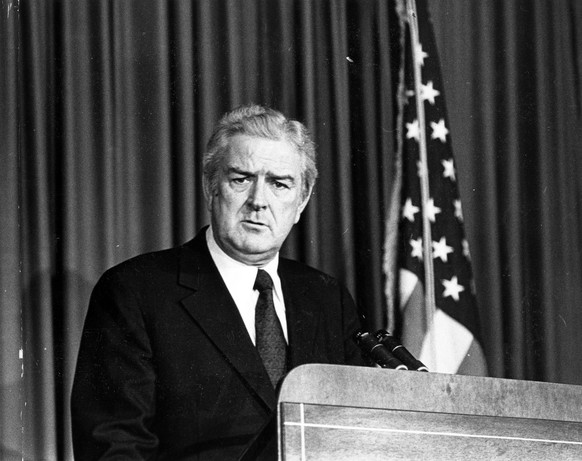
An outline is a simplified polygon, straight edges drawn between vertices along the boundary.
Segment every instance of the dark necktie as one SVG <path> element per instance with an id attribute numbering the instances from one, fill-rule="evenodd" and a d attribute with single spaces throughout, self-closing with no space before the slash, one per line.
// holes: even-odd
<path id="1" fill-rule="evenodd" d="M 282 328 L 276 313 L 273 300 L 273 281 L 266 271 L 259 269 L 254 287 L 260 293 L 256 306 L 255 317 L 256 339 L 256 346 L 272 383 L 275 388 L 285 372 L 286 364 L 286 343 Z"/>

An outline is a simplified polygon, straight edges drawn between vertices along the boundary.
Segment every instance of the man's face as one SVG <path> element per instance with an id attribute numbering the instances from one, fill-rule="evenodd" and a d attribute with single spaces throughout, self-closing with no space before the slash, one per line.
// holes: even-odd
<path id="1" fill-rule="evenodd" d="M 294 224 L 298 221 L 309 197 L 302 199 L 301 159 L 294 147 L 285 141 L 277 141 L 240 135 L 230 138 L 229 151 L 225 154 L 218 176 L 215 190 L 210 190 L 210 185 L 205 183 L 205 193 L 215 238 L 222 250 L 234 259 L 249 265 L 261 266 L 271 260 L 279 250 Z"/>

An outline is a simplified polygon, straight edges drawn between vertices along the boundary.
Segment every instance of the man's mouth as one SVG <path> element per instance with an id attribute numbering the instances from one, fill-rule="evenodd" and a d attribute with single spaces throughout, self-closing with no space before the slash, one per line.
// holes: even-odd
<path id="1" fill-rule="evenodd" d="M 253 226 L 262 227 L 267 227 L 267 224 L 263 222 L 251 220 L 243 220 L 243 223 L 246 224 Z"/>

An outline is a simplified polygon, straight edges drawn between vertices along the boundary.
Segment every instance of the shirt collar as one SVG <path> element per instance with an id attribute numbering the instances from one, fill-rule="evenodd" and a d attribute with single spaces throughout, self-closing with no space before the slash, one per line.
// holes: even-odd
<path id="1" fill-rule="evenodd" d="M 257 267 L 247 265 L 236 260 L 229 256 L 220 248 L 215 239 L 213 231 L 210 225 L 206 233 L 207 244 L 212 257 L 223 278 L 241 277 L 240 283 L 248 284 L 252 287 L 255 281 L 258 269 Z M 280 279 L 278 273 L 279 253 L 277 253 L 273 259 L 264 266 L 260 268 L 268 272 L 274 283 L 274 290 L 276 295 L 281 297 L 282 291 Z"/>

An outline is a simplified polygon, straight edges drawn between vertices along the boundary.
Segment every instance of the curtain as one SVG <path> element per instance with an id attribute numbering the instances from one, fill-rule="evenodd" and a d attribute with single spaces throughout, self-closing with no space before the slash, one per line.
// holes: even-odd
<path id="1" fill-rule="evenodd" d="M 133 255 L 185 242 L 209 220 L 201 192 L 201 154 L 214 123 L 225 110 L 249 101 L 266 104 L 306 123 L 318 145 L 320 177 L 310 204 L 284 248 L 284 253 L 332 274 L 347 283 L 371 329 L 383 327 L 386 321 L 382 251 L 386 213 L 394 172 L 396 106 L 393 97 L 398 75 L 398 30 L 393 1 L 377 0 L 20 0 L 2 0 L 0 38 L 2 109 L 0 320 L 0 457 L 4 459 L 71 459 L 68 401 L 82 325 L 91 289 L 103 270 Z M 486 2 L 451 0 L 432 0 L 429 4 L 440 52 L 455 155 L 475 275 L 485 348 L 493 376 L 582 384 L 577 333 L 582 327 L 582 274 L 579 247 L 582 222 L 578 136 L 581 132 L 582 8 L 575 0 Z"/>
<path id="2" fill-rule="evenodd" d="M 22 279 L 20 275 L 20 256 L 19 183 L 17 178 L 19 169 L 17 107 L 18 16 L 17 7 L 10 1 L 1 0 L 0 27 L 0 143 L 1 147 L 0 178 L 0 360 L 0 459 L 21 459 L 21 430 L 22 426 L 21 411 L 23 406 L 22 391 L 22 362 L 20 353 L 22 344 L 20 287 Z"/>
<path id="3" fill-rule="evenodd" d="M 451 0 L 431 0 L 431 6 L 441 58 L 451 125 L 453 147 L 459 167 L 459 179 L 472 254 L 485 346 L 493 376 L 582 384 L 582 362 L 577 358 L 582 351 L 579 341 L 582 302 L 581 201 L 582 148 L 578 140 L 582 130 L 581 96 L 582 92 L 582 5 L 576 0 L 487 2 L 466 2 Z"/>

